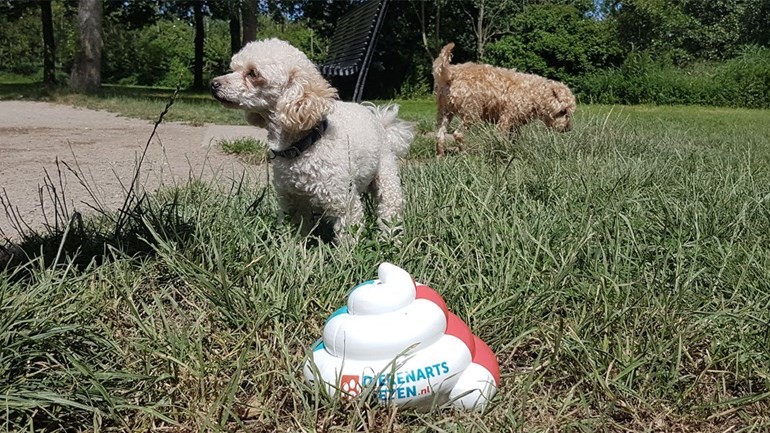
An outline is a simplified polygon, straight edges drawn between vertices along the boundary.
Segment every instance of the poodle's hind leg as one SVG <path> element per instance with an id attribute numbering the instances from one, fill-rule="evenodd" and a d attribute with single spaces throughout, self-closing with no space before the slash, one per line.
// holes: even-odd
<path id="1" fill-rule="evenodd" d="M 396 159 L 392 157 L 385 157 L 380 162 L 379 170 L 370 187 L 370 189 L 374 195 L 377 202 L 377 223 L 380 230 L 380 235 L 383 240 L 388 240 L 397 239 L 403 232 L 402 218 L 403 200 L 403 195 L 398 168 L 398 163 Z"/>
<path id="2" fill-rule="evenodd" d="M 450 123 L 453 117 L 452 113 L 444 110 L 443 107 L 440 107 L 437 116 L 437 122 L 438 126 L 437 135 L 436 154 L 439 156 L 444 156 L 446 151 L 445 143 L 446 139 L 446 134 Z"/>

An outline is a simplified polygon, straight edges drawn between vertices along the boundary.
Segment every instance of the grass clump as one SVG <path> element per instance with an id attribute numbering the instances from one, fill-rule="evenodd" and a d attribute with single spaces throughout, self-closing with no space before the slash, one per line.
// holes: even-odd
<path id="1" fill-rule="evenodd" d="M 261 141 L 251 137 L 240 137 L 238 138 L 221 140 L 217 143 L 225 153 L 236 155 L 247 162 L 256 164 L 261 163 L 266 163 L 269 159 L 269 154 L 267 144 Z"/>
<path id="2" fill-rule="evenodd" d="M 289 227 L 276 224 L 276 201 L 271 188 L 248 181 L 196 185 L 147 197 L 141 204 L 169 224 L 145 224 L 146 255 L 128 255 L 117 246 L 106 249 L 110 259 L 86 266 L 69 266 L 77 257 L 65 256 L 54 265 L 44 257 L 28 263 L 25 278 L 1 278 L 0 393 L 5 400 L 6 430 L 335 431 L 725 431 L 762 431 L 770 427 L 770 359 L 768 345 L 770 256 L 769 125 L 768 112 L 690 107 L 580 107 L 574 131 L 558 135 L 533 124 L 513 143 L 482 127 L 468 133 L 469 153 L 404 163 L 401 174 L 406 196 L 405 232 L 400 244 L 379 243 L 373 224 L 368 224 L 358 246 L 340 249 L 322 242 L 310 246 Z M 303 382 L 300 367 L 329 314 L 343 304 L 348 288 L 373 276 L 382 260 L 400 265 L 443 295 L 448 305 L 495 351 L 501 364 L 502 386 L 485 414 L 470 414 L 444 409 L 426 415 L 363 402 L 345 403 L 322 396 Z"/>

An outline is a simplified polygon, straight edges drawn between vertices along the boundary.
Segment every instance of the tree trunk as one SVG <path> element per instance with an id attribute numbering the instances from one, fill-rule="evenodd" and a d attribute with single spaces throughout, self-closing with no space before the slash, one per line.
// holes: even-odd
<path id="1" fill-rule="evenodd" d="M 256 0 L 244 0 L 241 5 L 241 16 L 243 31 L 242 44 L 245 45 L 249 42 L 256 40 L 257 22 L 257 4 Z"/>
<path id="2" fill-rule="evenodd" d="M 486 1 L 482 0 L 479 5 L 479 15 L 477 25 L 477 60 L 480 62 L 484 60 L 484 47 L 486 40 L 486 28 L 484 24 L 485 6 L 485 2 Z"/>
<path id="3" fill-rule="evenodd" d="M 241 33 L 240 10 L 238 9 L 231 14 L 229 24 L 230 34 L 231 50 L 231 54 L 234 54 L 238 52 L 242 46 L 241 41 Z"/>
<path id="4" fill-rule="evenodd" d="M 194 72 L 194 78 L 193 87 L 199 89 L 203 88 L 203 68 L 204 46 L 204 40 L 205 36 L 204 29 L 204 25 L 201 1 L 194 1 L 194 8 L 195 34 Z"/>
<path id="5" fill-rule="evenodd" d="M 44 84 L 49 85 L 56 84 L 55 67 L 55 43 L 53 29 L 53 22 L 52 15 L 51 0 L 40 0 L 39 3 L 41 11 L 41 17 L 42 31 L 44 46 Z"/>
<path id="6" fill-rule="evenodd" d="M 75 92 L 90 93 L 95 93 L 99 91 L 101 86 L 101 66 L 103 42 L 102 35 L 102 25 L 103 9 L 102 0 L 79 0 L 77 18 L 79 38 L 70 79 L 70 86 Z"/>

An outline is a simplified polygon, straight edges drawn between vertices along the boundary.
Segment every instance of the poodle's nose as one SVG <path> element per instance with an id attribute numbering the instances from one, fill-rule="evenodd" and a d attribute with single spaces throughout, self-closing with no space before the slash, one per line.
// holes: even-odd
<path id="1" fill-rule="evenodd" d="M 211 80 L 210 85 L 210 91 L 213 93 L 217 92 L 221 86 L 221 83 L 216 80 Z"/>

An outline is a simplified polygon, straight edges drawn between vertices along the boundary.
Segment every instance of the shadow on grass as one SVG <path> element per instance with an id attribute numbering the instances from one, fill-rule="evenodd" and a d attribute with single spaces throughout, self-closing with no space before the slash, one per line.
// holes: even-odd
<path id="1" fill-rule="evenodd" d="M 4 190 L 0 198 L 0 203 L 20 240 L 14 240 L 0 229 L 0 270 L 4 269 L 14 279 L 29 277 L 35 270 L 30 264 L 37 263 L 47 268 L 65 265 L 83 269 L 93 264 L 99 264 L 117 255 L 138 256 L 153 253 L 153 243 L 158 239 L 180 242 L 190 237 L 194 227 L 182 219 L 179 212 L 180 204 L 178 192 L 162 204 L 152 204 L 145 193 L 139 194 L 137 184 L 145 155 L 159 125 L 178 96 L 178 89 L 168 96 L 166 105 L 156 122 L 135 169 L 133 178 L 120 209 L 114 213 L 100 206 L 92 186 L 85 181 L 86 177 L 81 171 L 57 160 L 58 181 L 53 181 L 48 171 L 39 193 L 41 206 L 45 221 L 42 229 L 33 229 L 14 208 Z M 95 205 L 89 205 L 98 214 L 85 222 L 79 212 L 71 211 L 64 193 L 63 174 L 65 170 L 71 172 L 90 193 Z M 48 197 L 50 204 L 46 213 L 44 197 Z M 52 214 L 50 220 L 46 214 Z"/>
<path id="2" fill-rule="evenodd" d="M 56 209 L 55 222 L 47 224 L 40 230 L 33 230 L 20 219 L 14 219 L 14 228 L 22 239 L 13 241 L 5 235 L 5 245 L 0 245 L 0 270 L 5 269 L 12 279 L 22 279 L 29 276 L 41 267 L 50 268 L 65 265 L 82 270 L 93 265 L 99 265 L 117 256 L 137 257 L 152 254 L 158 239 L 178 243 L 184 242 L 192 236 L 195 227 L 180 216 L 180 203 L 176 194 L 167 204 L 155 205 L 144 199 L 137 200 L 129 209 L 122 209 L 115 215 L 99 209 L 96 216 L 84 220 L 79 212 L 64 215 L 61 208 Z M 6 200 L 3 204 L 8 214 L 10 207 Z M 34 262 L 38 266 L 28 266 Z"/>
<path id="3" fill-rule="evenodd" d="M 0 83 L 0 100 L 50 100 L 55 92 L 59 91 L 58 88 L 45 86 L 42 82 L 13 82 L 11 83 Z"/>

